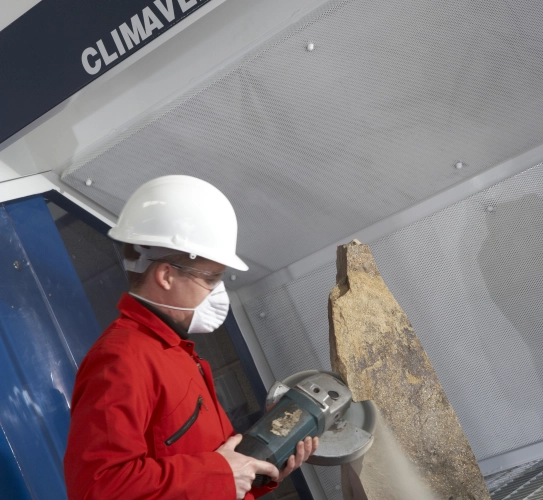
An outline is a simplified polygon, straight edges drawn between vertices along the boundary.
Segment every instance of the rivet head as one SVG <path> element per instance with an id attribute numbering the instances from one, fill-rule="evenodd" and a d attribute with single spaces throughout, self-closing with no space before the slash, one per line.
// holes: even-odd
<path id="1" fill-rule="evenodd" d="M 307 51 L 311 52 L 312 51 L 315 49 L 315 44 L 312 42 L 308 42 L 306 46 Z"/>
<path id="2" fill-rule="evenodd" d="M 261 317 L 259 318 L 262 318 L 266 317 L 266 313 L 264 312 L 260 312 L 259 316 Z"/>
<path id="3" fill-rule="evenodd" d="M 88 178 L 87 178 L 85 182 L 85 185 L 89 187 L 93 184 L 93 183 L 92 179 Z"/>
<path id="4" fill-rule="evenodd" d="M 487 206 L 486 210 L 488 211 L 486 212 L 494 212 L 495 210 L 495 209 L 492 205 L 488 205 L 490 206 Z"/>
<path id="5" fill-rule="evenodd" d="M 462 169 L 464 166 L 463 162 L 460 161 L 456 163 L 455 166 L 456 169 Z"/>
<path id="6" fill-rule="evenodd" d="M 234 274 L 233 273 L 230 277 L 230 280 L 235 281 L 237 278 L 238 277 Z"/>
<path id="7" fill-rule="evenodd" d="M 15 261 L 13 264 L 13 265 L 16 270 L 20 270 L 22 267 L 21 263 L 19 261 Z"/>

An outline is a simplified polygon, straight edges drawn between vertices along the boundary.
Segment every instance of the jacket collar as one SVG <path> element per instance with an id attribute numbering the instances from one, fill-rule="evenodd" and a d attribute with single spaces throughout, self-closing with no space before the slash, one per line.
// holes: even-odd
<path id="1" fill-rule="evenodd" d="M 137 300 L 127 293 L 123 293 L 117 307 L 121 314 L 130 318 L 150 330 L 170 347 L 180 346 L 191 356 L 194 350 L 194 342 L 190 340 L 184 340 L 171 328 L 162 320 L 150 310 L 144 306 Z"/>

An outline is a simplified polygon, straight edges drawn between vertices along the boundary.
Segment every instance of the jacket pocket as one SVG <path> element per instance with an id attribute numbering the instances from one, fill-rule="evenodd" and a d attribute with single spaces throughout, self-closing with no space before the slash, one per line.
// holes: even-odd
<path id="1" fill-rule="evenodd" d="M 198 417 L 201 407 L 203 403 L 203 399 L 202 396 L 199 396 L 197 401 L 196 406 L 194 411 L 187 421 L 173 434 L 168 438 L 164 442 L 166 446 L 170 446 L 182 437 L 190 428 L 194 424 Z"/>

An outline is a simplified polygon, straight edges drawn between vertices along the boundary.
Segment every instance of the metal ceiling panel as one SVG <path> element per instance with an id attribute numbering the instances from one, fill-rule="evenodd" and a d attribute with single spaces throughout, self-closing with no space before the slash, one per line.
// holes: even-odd
<path id="1" fill-rule="evenodd" d="M 332 0 L 193 88 L 79 157 L 66 168 L 62 179 L 113 213 L 118 213 L 127 197 L 141 184 L 155 176 L 176 173 L 195 175 L 214 183 L 233 201 L 240 222 L 239 252 L 255 265 L 230 285 L 234 288 L 248 284 L 358 230 L 543 142 L 543 33 L 539 28 L 543 20 L 543 5 L 539 1 L 474 3 L 467 0 L 449 3 L 388 1 Z M 458 160 L 466 164 L 461 170 L 453 167 Z"/>

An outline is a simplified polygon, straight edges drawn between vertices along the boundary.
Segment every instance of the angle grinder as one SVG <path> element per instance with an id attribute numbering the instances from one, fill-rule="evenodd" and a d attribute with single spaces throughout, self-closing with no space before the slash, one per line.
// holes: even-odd
<path id="1" fill-rule="evenodd" d="M 266 412 L 243 436 L 235 451 L 273 464 L 280 470 L 284 468 L 289 457 L 295 453 L 297 443 L 304 440 L 307 436 L 319 436 L 319 446 L 316 452 L 307 462 L 316 465 L 336 465 L 349 462 L 363 455 L 370 447 L 373 441 L 373 431 L 375 426 L 376 410 L 371 400 L 353 404 L 351 392 L 338 375 L 332 372 L 312 370 L 295 374 L 281 382 L 276 382 L 269 390 L 266 402 Z M 253 483 L 254 487 L 265 486 L 270 480 L 270 476 L 258 475 Z"/>

